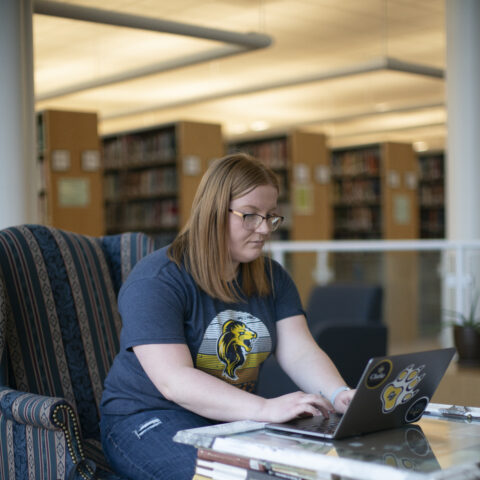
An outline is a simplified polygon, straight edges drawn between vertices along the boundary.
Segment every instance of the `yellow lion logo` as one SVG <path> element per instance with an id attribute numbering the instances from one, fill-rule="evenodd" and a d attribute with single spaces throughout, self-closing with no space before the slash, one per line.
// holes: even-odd
<path id="1" fill-rule="evenodd" d="M 238 367 L 242 366 L 245 362 L 245 356 L 244 351 L 249 352 L 252 348 L 252 340 L 256 338 L 257 334 L 253 331 L 247 328 L 245 324 L 239 321 L 233 320 L 228 320 L 223 326 L 223 332 L 218 341 L 217 346 L 217 353 L 218 357 L 225 365 L 223 375 L 236 381 L 238 378 L 235 372 Z"/>

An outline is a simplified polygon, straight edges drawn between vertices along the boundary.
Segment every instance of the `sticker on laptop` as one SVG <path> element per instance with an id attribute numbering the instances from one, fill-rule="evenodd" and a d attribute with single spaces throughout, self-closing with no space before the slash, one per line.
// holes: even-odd
<path id="1" fill-rule="evenodd" d="M 417 394 L 419 390 L 415 389 L 425 376 L 425 373 L 420 373 L 426 365 L 416 367 L 413 363 L 401 371 L 394 380 L 386 385 L 383 390 L 381 396 L 383 413 L 390 413 L 395 410 L 398 406 L 404 404 L 412 399 Z"/>
<path id="2" fill-rule="evenodd" d="M 374 389 L 379 387 L 386 381 L 390 374 L 392 370 L 393 366 L 391 360 L 387 359 L 381 361 L 376 365 L 375 365 L 367 376 L 365 381 L 366 387 L 370 389 Z"/>
<path id="3" fill-rule="evenodd" d="M 423 414 L 429 403 L 429 399 L 426 395 L 416 400 L 408 409 L 406 413 L 405 418 L 406 422 L 409 423 L 417 421 Z"/>

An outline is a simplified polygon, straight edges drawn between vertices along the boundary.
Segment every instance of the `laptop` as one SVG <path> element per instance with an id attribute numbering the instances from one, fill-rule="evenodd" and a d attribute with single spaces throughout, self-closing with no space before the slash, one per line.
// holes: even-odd
<path id="1" fill-rule="evenodd" d="M 343 415 L 333 414 L 327 419 L 322 416 L 299 418 L 283 423 L 269 423 L 264 427 L 270 430 L 296 433 L 330 439 L 338 439 L 398 427 L 418 421 L 421 417 L 440 382 L 456 351 L 454 347 L 442 349 L 390 356 L 376 357 L 369 360 L 359 381 L 356 392 L 347 410 Z"/>

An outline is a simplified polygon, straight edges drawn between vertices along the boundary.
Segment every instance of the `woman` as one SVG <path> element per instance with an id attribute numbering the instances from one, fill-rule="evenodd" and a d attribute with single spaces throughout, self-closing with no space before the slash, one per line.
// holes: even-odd
<path id="1" fill-rule="evenodd" d="M 275 174 L 261 163 L 243 154 L 234 154 L 214 162 L 206 172 L 197 191 L 189 221 L 172 244 L 151 254 L 138 263 L 121 289 L 118 302 L 123 323 L 121 347 L 107 378 L 101 408 L 102 443 L 109 462 L 118 473 L 133 479 L 190 480 L 194 473 L 196 452 L 193 447 L 173 442 L 172 437 L 178 430 L 208 425 L 213 423 L 246 419 L 269 422 L 285 422 L 299 415 L 327 415 L 330 410 L 345 411 L 353 395 L 326 354 L 319 348 L 309 333 L 297 291 L 291 279 L 281 266 L 263 256 L 263 248 L 272 231 L 278 228 L 284 219 L 276 213 L 279 185 Z M 302 390 L 272 399 L 266 399 L 254 394 L 260 363 L 273 351 L 280 364 Z"/>

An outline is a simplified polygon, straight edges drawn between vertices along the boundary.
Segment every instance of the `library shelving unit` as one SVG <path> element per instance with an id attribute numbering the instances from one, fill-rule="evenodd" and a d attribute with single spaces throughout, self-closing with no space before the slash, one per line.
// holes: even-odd
<path id="1" fill-rule="evenodd" d="M 334 234 L 334 239 L 351 239 L 382 238 L 382 215 L 380 164 L 380 149 L 376 146 L 349 150 L 335 150 L 332 154 L 332 182 L 333 186 Z"/>
<path id="2" fill-rule="evenodd" d="M 417 238 L 418 232 L 417 183 L 418 179 L 416 161 L 412 147 L 406 144 L 392 143 L 379 144 L 332 150 L 332 180 L 334 192 L 333 208 L 334 212 L 334 239 L 400 239 Z"/>
<path id="3" fill-rule="evenodd" d="M 271 239 L 276 240 L 327 240 L 331 238 L 332 225 L 330 204 L 331 188 L 329 174 L 329 158 L 325 136 L 321 134 L 296 130 L 282 135 L 238 141 L 229 143 L 228 152 L 246 152 L 267 164 L 277 173 L 282 186 L 279 198 L 279 213 L 287 218 L 281 231 Z M 290 267 L 302 299 L 306 300 L 313 285 L 312 271 L 316 262 L 315 254 L 307 253 L 291 255 Z"/>
<path id="4" fill-rule="evenodd" d="M 444 174 L 444 152 L 432 152 L 418 155 L 419 169 L 419 186 L 418 191 L 419 197 L 420 219 L 420 238 L 431 239 L 445 238 L 445 189 L 444 185 L 445 181 Z"/>
<path id="5" fill-rule="evenodd" d="M 223 155 L 223 143 L 220 125 L 195 122 L 182 122 L 107 135 L 102 138 L 104 163 L 105 207 L 107 233 L 112 234 L 127 231 L 141 231 L 154 236 L 161 241 L 169 243 L 188 218 L 195 193 L 201 178 L 211 160 Z"/>
<path id="6" fill-rule="evenodd" d="M 97 129 L 97 114 L 90 112 L 80 112 L 56 110 L 46 110 L 36 113 L 37 137 L 38 195 L 38 214 L 40 223 L 75 232 L 95 236 L 104 235 L 103 188 L 103 176 L 100 151 L 100 142 Z"/>
<path id="7" fill-rule="evenodd" d="M 334 225 L 334 239 L 418 239 L 419 225 L 418 194 L 418 165 L 412 146 L 408 144 L 394 143 L 386 143 L 337 149 L 332 150 L 332 170 Z M 335 255 L 335 271 L 346 278 L 362 277 L 359 280 L 383 279 L 384 291 L 384 317 L 389 329 L 389 338 L 399 341 L 416 339 L 418 331 L 418 310 L 417 305 L 418 293 L 417 256 L 416 252 L 388 252 L 384 254 L 363 254 Z M 347 268 L 351 270 L 345 274 Z"/>

